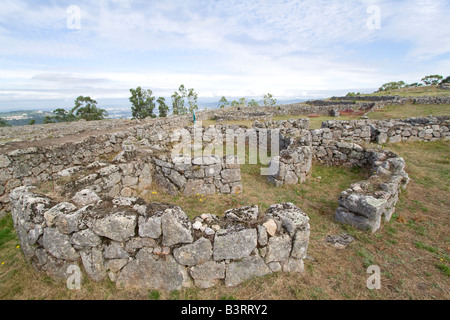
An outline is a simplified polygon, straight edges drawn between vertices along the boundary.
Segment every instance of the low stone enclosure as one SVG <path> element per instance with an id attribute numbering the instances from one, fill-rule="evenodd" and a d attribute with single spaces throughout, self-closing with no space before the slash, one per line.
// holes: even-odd
<path id="1" fill-rule="evenodd" d="M 385 120 L 325 121 L 320 129 L 310 130 L 308 119 L 256 121 L 251 128 L 233 125 L 218 124 L 203 128 L 190 125 L 187 118 L 180 117 L 173 121 L 165 120 L 157 124 L 143 124 L 126 130 L 59 145 L 12 150 L 0 156 L 1 203 L 6 210 L 10 210 L 25 255 L 37 270 L 42 270 L 55 279 L 66 279 L 68 265 L 82 266 L 88 276 L 96 281 L 108 279 L 125 288 L 150 288 L 173 290 L 193 285 L 206 289 L 223 281 L 227 286 L 234 286 L 252 277 L 279 271 L 301 273 L 309 239 L 309 219 L 301 209 L 290 203 L 274 204 L 263 214 L 256 205 L 227 210 L 222 218 L 204 213 L 190 220 L 180 207 L 162 203 L 147 203 L 143 200 L 155 184 L 163 192 L 190 197 L 197 194 L 232 193 L 246 192 L 241 181 L 240 167 L 246 156 L 222 152 L 223 142 L 229 138 L 233 147 L 241 141 L 248 145 L 254 143 L 266 153 L 279 150 L 279 154 L 267 158 L 267 181 L 275 186 L 303 183 L 308 179 L 313 163 L 341 166 L 358 166 L 370 169 L 370 178 L 353 184 L 339 196 L 335 220 L 375 233 L 383 222 L 391 219 L 400 193 L 409 180 L 403 159 L 378 144 L 405 141 L 431 141 L 450 138 L 449 126 L 450 117 L 413 118 L 401 120 Z M 56 194 L 42 194 L 42 186 L 51 183 Z M 188 149 L 187 153 L 178 152 L 184 147 Z"/>
<path id="2" fill-rule="evenodd" d="M 85 190 L 78 193 L 68 202 L 55 203 L 50 198 L 34 193 L 34 187 L 18 187 L 11 192 L 13 220 L 25 255 L 36 269 L 44 271 L 54 279 L 66 279 L 69 266 L 82 264 L 87 275 L 95 281 L 101 281 L 107 278 L 124 288 L 151 288 L 171 291 L 194 285 L 201 288 L 208 288 L 223 280 L 226 286 L 235 286 L 252 277 L 266 275 L 276 271 L 291 272 L 302 272 L 308 244 L 310 228 L 307 215 L 290 202 L 271 206 L 265 214 L 260 214 L 256 205 L 227 210 L 223 219 L 210 214 L 203 214 L 191 221 L 180 207 L 162 203 L 146 203 L 141 199 L 129 197 L 119 197 L 102 201 L 93 191 Z"/>

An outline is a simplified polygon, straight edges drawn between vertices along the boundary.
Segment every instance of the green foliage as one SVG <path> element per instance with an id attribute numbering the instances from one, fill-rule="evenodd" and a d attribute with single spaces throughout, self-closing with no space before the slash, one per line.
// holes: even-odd
<path id="1" fill-rule="evenodd" d="M 61 108 L 59 108 L 55 110 L 52 112 L 56 115 L 51 118 L 55 119 L 58 122 L 68 122 L 75 121 L 76 119 L 75 115 L 73 114 L 73 110 L 69 112 Z"/>
<path id="2" fill-rule="evenodd" d="M 260 105 L 259 104 L 256 100 L 252 99 L 248 102 L 248 106 L 252 107 L 256 107 Z"/>
<path id="3" fill-rule="evenodd" d="M 442 78 L 443 80 L 443 76 L 439 75 L 428 75 L 430 76 L 426 76 L 420 80 L 424 83 L 428 86 L 433 85 L 437 85 Z"/>
<path id="4" fill-rule="evenodd" d="M 239 106 L 240 105 L 239 102 L 240 101 L 234 100 L 231 102 L 231 106 Z"/>
<path id="5" fill-rule="evenodd" d="M 53 121 L 54 118 L 50 116 L 45 116 L 45 118 L 43 120 L 43 124 L 55 123 L 55 121 Z"/>
<path id="6" fill-rule="evenodd" d="M 198 98 L 198 94 L 195 92 L 193 88 L 192 88 L 188 90 L 188 94 L 187 96 L 189 108 L 189 112 L 192 113 L 196 110 L 198 110 L 198 106 L 197 102 Z"/>
<path id="7" fill-rule="evenodd" d="M 28 125 L 34 125 L 36 120 L 35 119 L 31 119 L 28 123 Z"/>
<path id="8" fill-rule="evenodd" d="M 272 94 L 268 93 L 263 96 L 263 98 L 262 102 L 263 106 L 275 106 L 277 101 L 274 99 Z"/>
<path id="9" fill-rule="evenodd" d="M 246 98 L 242 97 L 244 98 L 240 98 L 239 101 L 239 105 L 244 106 L 248 105 L 247 104 L 247 102 Z"/>
<path id="10" fill-rule="evenodd" d="M 159 97 L 157 100 L 159 113 L 159 117 L 167 117 L 168 112 L 169 108 L 166 104 L 165 102 L 165 98 L 163 97 Z"/>
<path id="11" fill-rule="evenodd" d="M 149 117 L 153 118 L 157 116 L 152 112 L 155 107 L 155 102 L 154 104 L 155 97 L 152 96 L 152 92 L 149 88 L 148 90 L 142 89 L 140 86 L 135 89 L 130 89 L 131 96 L 129 99 L 132 104 L 131 111 L 132 109 L 132 116 L 137 119 L 143 119 Z"/>
<path id="12" fill-rule="evenodd" d="M 198 103 L 197 105 L 198 94 L 192 88 L 187 90 L 183 84 L 181 84 L 177 92 L 176 90 L 172 96 L 171 95 L 172 101 L 172 111 L 174 115 L 183 115 L 194 112 L 194 110 L 198 110 Z M 187 102 L 188 108 L 186 105 L 186 98 Z"/>
<path id="13" fill-rule="evenodd" d="M 43 124 L 54 123 L 67 122 L 71 122 L 76 121 L 82 119 L 89 121 L 99 120 L 103 120 L 107 115 L 107 111 L 103 109 L 97 108 L 97 101 L 93 100 L 88 96 L 78 96 L 75 101 L 75 106 L 69 112 L 62 108 L 55 109 L 53 112 L 54 116 L 46 116 L 43 120 Z"/>
<path id="14" fill-rule="evenodd" d="M 5 119 L 1 118 L 0 119 L 0 127 L 9 127 L 11 126 Z"/>
<path id="15" fill-rule="evenodd" d="M 178 115 L 185 114 L 187 111 L 184 106 L 184 100 L 181 95 L 177 92 L 175 91 L 173 95 L 171 96 L 172 100 L 172 111 L 174 115 Z"/>
<path id="16" fill-rule="evenodd" d="M 361 94 L 360 92 L 356 93 L 354 92 L 350 92 L 348 93 L 347 93 L 346 97 L 353 97 L 360 96 Z"/>
<path id="17" fill-rule="evenodd" d="M 379 91 L 388 91 L 402 88 L 406 86 L 406 83 L 403 81 L 399 81 L 395 82 L 391 82 L 383 84 L 379 89 Z"/>
<path id="18" fill-rule="evenodd" d="M 219 108 L 223 108 L 230 105 L 230 104 L 226 98 L 227 97 L 223 96 L 222 97 L 219 101 Z"/>
<path id="19" fill-rule="evenodd" d="M 440 82 L 441 84 L 446 83 L 450 83 L 450 76 L 448 76 Z"/>
<path id="20" fill-rule="evenodd" d="M 106 110 L 97 107 L 97 101 L 93 100 L 88 95 L 87 97 L 79 96 L 75 101 L 75 106 L 69 113 L 67 116 L 70 122 L 75 114 L 75 120 L 83 119 L 89 121 L 99 120 L 103 120 L 107 115 Z"/>

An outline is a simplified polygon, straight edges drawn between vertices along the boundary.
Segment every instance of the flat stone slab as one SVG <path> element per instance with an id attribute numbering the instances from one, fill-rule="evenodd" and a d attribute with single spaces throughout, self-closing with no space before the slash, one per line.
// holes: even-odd
<path id="1" fill-rule="evenodd" d="M 266 275 L 272 273 L 270 269 L 264 262 L 262 258 L 258 256 L 252 256 L 244 258 L 240 261 L 231 263 L 227 265 L 226 271 L 225 284 L 227 286 L 235 286 L 240 284 L 246 280 L 250 279 L 254 277 L 258 277 Z"/>
<path id="2" fill-rule="evenodd" d="M 157 260 L 153 258 L 153 254 L 146 248 L 143 248 L 137 253 L 136 258 L 130 262 L 121 270 L 116 283 L 118 287 L 122 287 L 126 289 L 140 289 L 144 288 L 170 291 L 177 290 L 189 285 L 188 279 L 189 279 L 186 269 L 175 261 L 171 254 Z"/>
<path id="3" fill-rule="evenodd" d="M 228 229 L 219 231 L 215 235 L 214 242 L 214 246 L 213 257 L 216 261 L 228 259 L 240 259 L 249 256 L 252 251 L 256 248 L 257 242 L 257 233 L 256 229 L 243 229 L 241 230 Z"/>
<path id="4" fill-rule="evenodd" d="M 165 210 L 161 217 L 162 243 L 165 246 L 171 246 L 180 243 L 193 243 L 192 228 L 192 224 L 187 216 L 180 207 L 176 207 Z"/>

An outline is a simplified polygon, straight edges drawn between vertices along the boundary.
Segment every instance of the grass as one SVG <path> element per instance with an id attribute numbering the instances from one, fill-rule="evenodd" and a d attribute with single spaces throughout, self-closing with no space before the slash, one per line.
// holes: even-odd
<path id="1" fill-rule="evenodd" d="M 450 115 L 450 104 L 416 104 L 408 103 L 401 105 L 387 105 L 380 109 L 369 112 L 365 115 L 370 119 L 376 120 L 401 119 L 412 117 L 427 117 L 431 115 L 435 116 Z M 346 113 L 337 118 L 330 116 L 322 115 L 310 118 L 308 114 L 296 116 L 274 116 L 272 120 L 277 121 L 302 118 L 309 118 L 310 124 L 310 129 L 317 129 L 321 128 L 322 122 L 330 120 L 338 120 L 345 121 L 361 119 L 361 112 L 355 112 L 353 113 Z M 251 128 L 254 122 L 254 121 L 247 120 L 231 121 L 223 121 L 219 124 L 236 125 L 244 126 Z M 202 122 L 203 126 L 215 125 L 219 123 L 214 120 L 207 120 Z"/>
<path id="2" fill-rule="evenodd" d="M 449 96 L 450 94 L 449 90 L 442 89 L 438 86 L 434 85 L 435 86 L 426 86 L 411 88 L 405 88 L 387 91 L 371 93 L 372 94 L 364 94 L 361 96 L 376 96 L 397 95 L 403 97 L 409 97 L 432 96 Z"/>
<path id="3" fill-rule="evenodd" d="M 310 129 L 317 129 L 321 128 L 322 122 L 328 120 L 337 120 L 335 119 L 344 120 L 353 120 L 360 119 L 361 115 L 354 114 L 356 115 L 341 116 L 338 118 L 327 116 L 309 117 L 309 115 L 287 116 L 274 116 L 271 120 L 277 121 L 293 119 L 305 118 L 309 118 L 310 122 Z M 248 128 L 251 128 L 254 122 L 250 120 L 230 120 L 226 121 L 218 122 L 214 120 L 206 120 L 202 122 L 203 127 L 207 127 L 210 125 L 220 124 L 231 125 L 237 125 L 244 126 Z"/>
<path id="4" fill-rule="evenodd" d="M 387 105 L 381 109 L 369 112 L 367 115 L 370 119 L 378 120 L 393 119 L 400 119 L 410 117 L 427 117 L 431 115 L 435 116 L 448 115 L 450 114 L 450 104 L 433 104 L 429 105 L 425 104 L 404 104 L 402 105 Z"/>

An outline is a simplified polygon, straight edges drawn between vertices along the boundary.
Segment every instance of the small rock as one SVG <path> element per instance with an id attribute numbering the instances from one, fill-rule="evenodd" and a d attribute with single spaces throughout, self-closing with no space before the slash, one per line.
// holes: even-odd
<path id="1" fill-rule="evenodd" d="M 202 226 L 202 223 L 200 221 L 196 221 L 196 222 L 192 224 L 193 229 L 198 230 L 200 230 Z"/>
<path id="2" fill-rule="evenodd" d="M 93 191 L 89 189 L 83 189 L 75 194 L 75 195 L 72 199 L 72 200 L 76 205 L 80 206 L 84 206 L 97 203 L 100 199 L 100 197 Z"/>
<path id="3" fill-rule="evenodd" d="M 203 220 L 207 220 L 208 221 L 212 219 L 212 217 L 210 213 L 205 213 L 200 216 Z"/>
<path id="4" fill-rule="evenodd" d="M 340 234 L 342 235 L 327 235 L 326 238 L 326 242 L 339 249 L 343 249 L 347 247 L 350 243 L 354 241 L 354 239 L 351 235 L 344 233 Z"/>
<path id="5" fill-rule="evenodd" d="M 274 220 L 272 219 L 270 219 L 263 224 L 263 225 L 266 229 L 268 234 L 273 237 L 276 233 L 277 229 L 277 226 Z"/>

